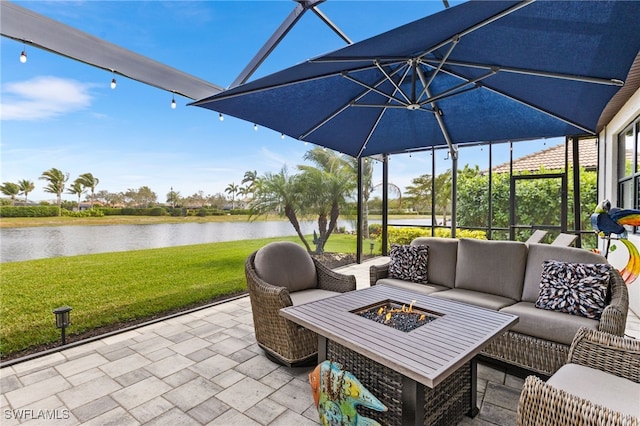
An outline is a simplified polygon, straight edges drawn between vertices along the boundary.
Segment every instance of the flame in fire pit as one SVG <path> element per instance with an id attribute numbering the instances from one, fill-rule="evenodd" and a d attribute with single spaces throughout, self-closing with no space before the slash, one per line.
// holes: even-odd
<path id="1" fill-rule="evenodd" d="M 416 300 L 412 300 L 409 305 L 403 304 L 389 300 L 374 305 L 356 310 L 352 312 L 379 323 L 387 325 L 400 331 L 408 332 L 441 316 L 441 314 L 434 312 L 425 310 L 424 308 L 414 307 Z"/>

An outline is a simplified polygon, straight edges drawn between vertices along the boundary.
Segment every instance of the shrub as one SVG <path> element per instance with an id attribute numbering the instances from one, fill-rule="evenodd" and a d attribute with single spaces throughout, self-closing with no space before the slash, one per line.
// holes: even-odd
<path id="1" fill-rule="evenodd" d="M 406 245 L 416 238 L 426 236 L 431 236 L 431 227 L 398 227 L 388 226 L 388 240 L 389 244 L 399 244 Z M 456 238 L 465 238 L 486 239 L 486 231 L 475 230 L 457 229 L 456 234 Z M 451 230 L 448 228 L 436 228 L 434 232 L 434 237 L 451 238 Z M 381 240 L 381 236 L 378 236 L 378 240 Z"/>
<path id="2" fill-rule="evenodd" d="M 370 224 L 369 227 L 369 232 L 370 238 L 376 238 L 381 235 L 382 229 L 382 225 L 380 224 Z"/>
<path id="3" fill-rule="evenodd" d="M 58 216 L 58 206 L 0 206 L 0 217 L 53 217 Z"/>
<path id="4" fill-rule="evenodd" d="M 122 209 L 120 208 L 101 208 L 98 210 L 101 210 L 105 216 L 111 216 L 122 215 Z"/>
<path id="5" fill-rule="evenodd" d="M 71 217 L 102 217 L 104 216 L 104 212 L 102 210 L 98 209 L 91 209 L 79 211 L 72 211 L 63 209 L 62 212 L 62 216 Z"/>

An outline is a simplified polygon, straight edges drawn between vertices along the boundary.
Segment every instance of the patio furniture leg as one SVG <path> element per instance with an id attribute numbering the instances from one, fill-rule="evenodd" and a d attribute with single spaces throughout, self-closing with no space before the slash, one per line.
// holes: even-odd
<path id="1" fill-rule="evenodd" d="M 322 363 L 323 361 L 327 360 L 327 338 L 320 335 L 318 335 L 318 364 Z"/>
<path id="2" fill-rule="evenodd" d="M 425 394 L 423 385 L 410 378 L 404 376 L 402 382 L 402 426 L 423 425 L 425 416 L 424 407 Z"/>
<path id="3" fill-rule="evenodd" d="M 470 399 L 470 410 L 467 414 L 467 416 L 474 418 L 479 412 L 477 405 L 477 361 L 475 356 L 470 363 L 471 386 Z"/>

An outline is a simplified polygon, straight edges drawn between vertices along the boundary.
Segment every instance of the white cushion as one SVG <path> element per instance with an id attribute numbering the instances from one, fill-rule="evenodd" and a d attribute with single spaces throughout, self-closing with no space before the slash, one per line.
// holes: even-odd
<path id="1" fill-rule="evenodd" d="M 555 388 L 563 390 L 572 395 L 582 398 L 620 413 L 631 415 L 640 418 L 640 384 L 593 368 L 575 364 L 565 364 L 546 382 Z"/>

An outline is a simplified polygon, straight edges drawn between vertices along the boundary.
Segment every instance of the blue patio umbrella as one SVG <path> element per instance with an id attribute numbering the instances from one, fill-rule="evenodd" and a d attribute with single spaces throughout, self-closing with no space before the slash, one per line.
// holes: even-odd
<path id="1" fill-rule="evenodd" d="M 458 144 L 540 138 L 595 133 L 602 110 L 624 82 L 640 47 L 640 1 L 539 1 L 473 1 L 459 5 L 333 52 L 198 101 L 193 104 L 270 128 L 281 133 L 356 157 L 398 153 L 446 145 L 454 152 Z"/>

